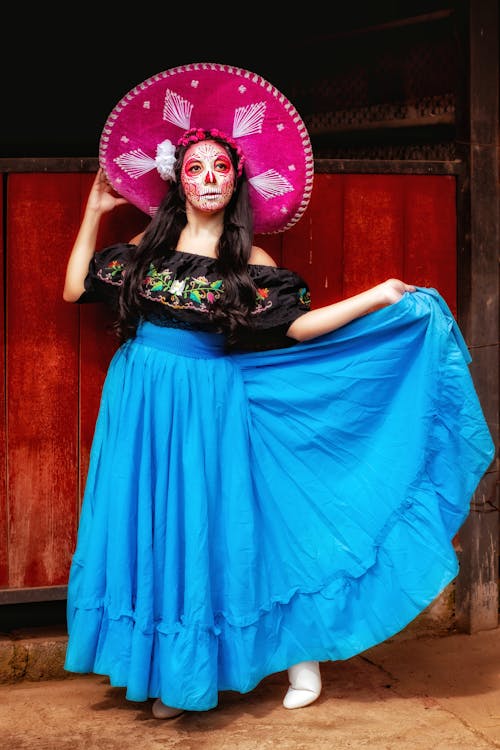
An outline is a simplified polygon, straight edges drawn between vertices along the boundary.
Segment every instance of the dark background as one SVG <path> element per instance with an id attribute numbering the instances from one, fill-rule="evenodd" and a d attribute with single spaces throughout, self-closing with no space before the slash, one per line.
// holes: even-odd
<path id="1" fill-rule="evenodd" d="M 214 5 L 137 3 L 128 11 L 116 4 L 93 9 L 85 5 L 56 12 L 46 5 L 34 9 L 24 5 L 17 10 L 9 6 L 9 23 L 4 23 L 0 59 L 2 74 L 2 118 L 0 130 L 0 157 L 97 157 L 100 133 L 108 115 L 118 101 L 133 87 L 150 76 L 172 67 L 195 62 L 212 62 L 229 64 L 255 71 L 279 88 L 302 113 L 301 103 L 293 96 L 298 87 L 313 92 L 315 78 L 341 64 L 349 47 L 348 32 L 456 6 L 456 2 L 428 2 L 415 0 L 362 2 L 305 3 L 294 10 L 284 3 Z"/>

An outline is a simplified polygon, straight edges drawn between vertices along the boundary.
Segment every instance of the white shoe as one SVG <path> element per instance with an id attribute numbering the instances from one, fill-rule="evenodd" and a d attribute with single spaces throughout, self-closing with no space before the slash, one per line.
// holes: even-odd
<path id="1" fill-rule="evenodd" d="M 154 718 L 161 719 L 169 719 L 178 716 L 184 712 L 184 709 L 174 708 L 169 706 L 163 703 L 159 697 L 154 702 L 152 706 L 152 713 Z"/>
<path id="2" fill-rule="evenodd" d="M 322 684 L 318 661 L 305 661 L 288 668 L 288 673 L 290 685 L 283 701 L 283 706 L 288 709 L 300 708 L 308 705 L 315 701 L 319 696 L 321 692 Z"/>

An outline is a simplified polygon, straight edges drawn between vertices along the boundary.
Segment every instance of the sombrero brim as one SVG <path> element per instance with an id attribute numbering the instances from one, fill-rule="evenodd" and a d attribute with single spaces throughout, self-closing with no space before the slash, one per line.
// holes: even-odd
<path id="1" fill-rule="evenodd" d="M 123 97 L 107 118 L 99 143 L 99 161 L 110 183 L 118 193 L 147 214 L 153 216 L 170 185 L 161 178 L 156 168 L 155 158 L 158 144 L 168 139 L 175 144 L 185 131 L 194 127 L 204 129 L 216 128 L 237 140 L 246 158 L 245 171 L 249 181 L 250 199 L 254 213 L 254 226 L 256 233 L 274 233 L 286 230 L 298 221 L 308 206 L 313 184 L 314 164 L 311 143 L 302 119 L 290 101 L 271 84 L 259 75 L 237 67 L 212 63 L 196 63 L 166 70 L 142 82 Z"/>

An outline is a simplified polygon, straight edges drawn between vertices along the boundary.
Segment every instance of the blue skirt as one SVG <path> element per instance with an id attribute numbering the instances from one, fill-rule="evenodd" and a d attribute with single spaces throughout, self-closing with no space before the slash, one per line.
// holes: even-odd
<path id="1" fill-rule="evenodd" d="M 159 327 L 147 322 L 116 352 L 106 376 L 92 449 L 78 536 L 68 586 L 68 646 L 65 666 L 68 671 L 109 675 L 111 685 L 125 687 L 128 700 L 140 701 L 159 696 L 165 704 L 189 710 L 208 710 L 218 705 L 218 691 L 249 692 L 266 676 L 304 660 L 345 660 L 397 633 L 430 604 L 457 574 L 457 557 L 451 540 L 468 515 L 471 496 L 493 457 L 494 447 L 469 372 L 470 355 L 449 309 L 434 289 L 419 290 L 330 334 L 281 350 L 226 354 L 219 334 Z"/>

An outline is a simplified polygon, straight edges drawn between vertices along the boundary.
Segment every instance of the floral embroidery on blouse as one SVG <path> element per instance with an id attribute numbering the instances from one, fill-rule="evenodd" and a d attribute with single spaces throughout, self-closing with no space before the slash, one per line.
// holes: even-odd
<path id="1" fill-rule="evenodd" d="M 210 305 L 220 298 L 223 290 L 223 284 L 222 280 L 209 281 L 205 276 L 187 276 L 182 279 L 177 279 L 172 271 L 167 268 L 159 272 L 151 263 L 143 283 L 142 296 L 177 309 L 182 308 L 189 308 L 207 312 Z"/>
<path id="2" fill-rule="evenodd" d="M 168 268 L 159 271 L 151 264 L 143 284 L 142 296 L 176 309 L 195 309 L 202 312 L 209 312 L 212 304 L 221 298 L 224 288 L 222 279 L 210 281 L 204 276 L 187 276 L 181 279 L 176 278 L 175 273 Z M 272 306 L 272 302 L 269 298 L 269 288 L 258 289 L 256 297 L 256 305 L 251 314 L 260 313 Z"/>
<path id="3" fill-rule="evenodd" d="M 301 287 L 298 291 L 299 303 L 309 308 L 311 303 L 311 298 L 310 291 L 307 287 Z"/>
<path id="4" fill-rule="evenodd" d="M 272 306 L 272 301 L 269 297 L 269 288 L 257 288 L 256 303 L 254 308 L 251 312 L 252 315 L 256 314 L 261 313 L 267 309 Z"/>
<path id="5" fill-rule="evenodd" d="M 186 276 L 181 279 L 176 278 L 175 273 L 168 268 L 158 271 L 152 263 L 144 280 L 141 295 L 147 299 L 154 301 L 175 309 L 194 309 L 204 312 L 209 312 L 212 304 L 221 298 L 224 288 L 222 279 L 210 281 L 204 276 Z M 123 272 L 126 264 L 117 260 L 112 260 L 105 267 L 98 270 L 97 276 L 106 283 L 119 286 L 123 284 Z M 261 313 L 273 306 L 269 288 L 257 288 L 256 303 L 251 315 Z M 307 287 L 301 287 L 297 292 L 300 305 L 310 307 L 310 293 Z"/>
<path id="6" fill-rule="evenodd" d="M 123 281 L 123 277 L 124 263 L 121 263 L 117 260 L 112 260 L 107 264 L 105 268 L 98 270 L 97 275 L 102 281 L 115 285 L 122 285 Z"/>

